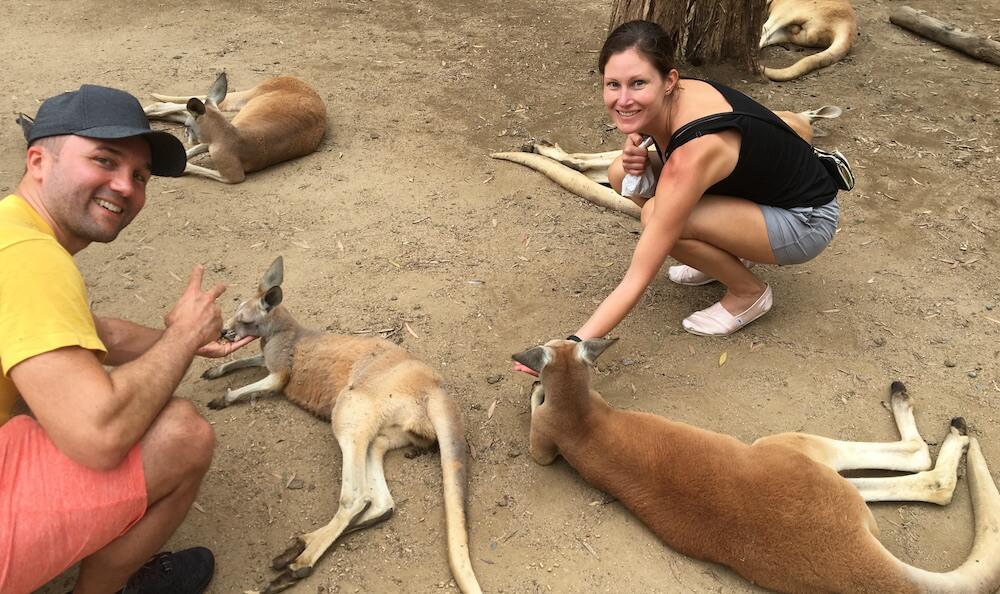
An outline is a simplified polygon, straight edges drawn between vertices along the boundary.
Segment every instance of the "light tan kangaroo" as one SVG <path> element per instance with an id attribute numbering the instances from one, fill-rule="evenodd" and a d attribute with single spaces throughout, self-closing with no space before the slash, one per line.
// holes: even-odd
<path id="1" fill-rule="evenodd" d="M 902 383 L 892 383 L 890 402 L 901 440 L 889 443 L 844 442 L 802 433 L 777 434 L 747 445 L 733 438 L 650 414 L 613 409 L 590 385 L 589 367 L 614 340 L 589 340 L 581 343 L 557 339 L 512 357 L 541 375 L 531 395 L 530 454 L 537 463 L 547 465 L 560 455 L 589 483 L 615 497 L 670 547 L 693 557 L 727 565 L 752 582 L 777 591 L 803 593 L 993 593 L 1000 584 L 1000 496 L 975 438 L 966 437 L 965 422 L 955 418 L 941 448 L 933 471 L 927 447 L 918 433 L 910 400 Z M 969 558 L 954 572 L 934 573 L 915 568 L 895 558 L 877 539 L 879 529 L 865 501 L 925 501 L 943 505 L 951 501 L 962 451 L 968 445 L 968 476 L 975 517 L 975 540 Z M 877 469 L 918 472 L 900 477 L 843 478 L 837 472 L 851 469 Z"/>
<path id="2" fill-rule="evenodd" d="M 567 153 L 558 145 L 543 140 L 524 145 L 519 151 L 491 153 L 491 157 L 524 165 L 543 174 L 567 190 L 599 206 L 617 211 L 638 219 L 640 215 L 640 208 L 635 202 L 622 196 L 608 186 L 608 169 L 614 160 L 621 155 L 621 150 L 593 153 Z M 842 108 L 835 106 L 824 106 L 814 110 L 798 112 L 779 111 L 775 113 L 798 134 L 810 143 L 814 137 L 823 135 L 813 126 L 817 121 L 838 118 L 842 113 Z M 655 149 L 651 147 L 650 157 L 655 159 Z"/>
<path id="3" fill-rule="evenodd" d="M 852 47 L 858 32 L 856 16 L 848 0 L 769 0 L 767 4 L 768 17 L 763 27 L 759 48 L 785 43 L 792 43 L 800 46 L 825 48 L 819 52 L 805 57 L 786 68 L 763 68 L 764 76 L 775 81 L 788 81 L 837 62 L 847 55 Z"/>
<path id="4" fill-rule="evenodd" d="M 184 172 L 204 176 L 224 183 L 241 183 L 247 174 L 284 161 L 310 154 L 316 150 L 325 132 L 326 124 L 326 107 L 317 92 L 305 82 L 291 76 L 280 76 L 262 82 L 249 90 L 229 93 L 227 77 L 224 72 L 217 77 L 204 102 L 199 97 L 152 95 L 162 102 L 144 107 L 148 118 L 185 123 L 187 137 L 194 145 L 187 152 L 188 159 L 208 151 L 211 156 L 215 170 L 188 163 Z M 230 122 L 223 112 L 237 113 Z"/>
<path id="5" fill-rule="evenodd" d="M 440 451 L 449 561 L 455 581 L 464 594 L 481 593 L 469 556 L 465 511 L 467 447 L 458 408 L 443 389 L 441 376 L 398 346 L 381 338 L 333 335 L 304 329 L 282 305 L 283 259 L 279 256 L 264 275 L 255 297 L 241 303 L 223 332 L 233 341 L 245 336 L 260 336 L 262 354 L 213 367 L 202 374 L 206 379 L 218 378 L 234 370 L 261 365 L 268 369 L 267 377 L 227 393 L 208 404 L 217 410 L 251 394 L 283 391 L 285 397 L 320 418 L 329 419 L 343 457 L 340 506 L 329 524 L 297 539 L 293 545 L 273 560 L 273 568 L 284 571 L 270 583 L 264 594 L 282 591 L 310 574 L 320 557 L 344 533 L 364 528 L 388 518 L 394 512 L 394 502 L 384 477 L 383 460 L 386 451 L 410 445 L 425 448 L 438 441 Z"/>

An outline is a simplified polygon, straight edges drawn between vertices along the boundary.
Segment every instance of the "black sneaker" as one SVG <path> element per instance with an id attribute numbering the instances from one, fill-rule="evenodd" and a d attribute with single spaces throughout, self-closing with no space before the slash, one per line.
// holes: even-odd
<path id="1" fill-rule="evenodd" d="M 195 547 L 172 553 L 166 552 L 155 555 L 132 576 L 120 594 L 202 594 L 210 582 L 214 573 L 214 557 L 209 549 L 202 547 Z"/>

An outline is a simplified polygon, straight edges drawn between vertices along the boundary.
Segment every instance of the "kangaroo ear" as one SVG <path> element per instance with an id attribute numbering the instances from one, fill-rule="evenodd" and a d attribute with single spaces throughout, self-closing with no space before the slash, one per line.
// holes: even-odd
<path id="1" fill-rule="evenodd" d="M 544 346 L 538 346 L 517 354 L 512 355 L 513 360 L 524 365 L 537 373 L 541 373 L 541 370 L 549 363 L 552 358 L 548 348 Z"/>
<path id="2" fill-rule="evenodd" d="M 208 101 L 216 105 L 222 102 L 226 97 L 228 90 L 228 81 L 226 73 L 223 70 L 217 77 L 210 89 L 207 96 Z"/>
<path id="3" fill-rule="evenodd" d="M 592 366 L 595 364 L 596 360 L 603 352 L 617 341 L 617 337 L 610 339 L 592 339 L 581 342 L 576 346 L 575 351 L 578 358 L 583 361 Z"/>
<path id="4" fill-rule="evenodd" d="M 272 263 L 259 284 L 259 290 L 264 293 L 274 287 L 280 286 L 283 281 L 283 256 L 278 256 Z"/>
<path id="5" fill-rule="evenodd" d="M 23 113 L 20 113 L 16 119 L 16 121 L 20 126 L 22 130 L 23 135 L 26 141 L 28 139 L 32 128 L 34 124 L 34 120 L 30 117 Z"/>
<path id="6" fill-rule="evenodd" d="M 187 111 L 197 117 L 205 114 L 206 109 L 204 103 L 199 99 L 195 97 L 189 99 L 186 105 Z"/>
<path id="7" fill-rule="evenodd" d="M 261 298 L 262 309 L 267 313 L 279 305 L 282 301 L 283 297 L 283 293 L 280 286 L 274 286 L 266 291 Z"/>

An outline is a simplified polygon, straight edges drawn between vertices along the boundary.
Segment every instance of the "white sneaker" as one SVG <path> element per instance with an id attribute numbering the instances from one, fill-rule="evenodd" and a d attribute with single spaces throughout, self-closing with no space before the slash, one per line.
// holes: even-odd
<path id="1" fill-rule="evenodd" d="M 773 305 L 773 294 L 770 286 L 766 286 L 764 291 L 754 304 L 740 314 L 735 315 L 731 314 L 718 302 L 706 309 L 695 312 L 682 321 L 683 328 L 690 333 L 703 336 L 728 336 L 767 313 Z"/>
<path id="2" fill-rule="evenodd" d="M 683 265 L 670 266 L 668 269 L 668 279 L 678 284 L 690 286 L 699 286 L 711 283 L 718 280 L 690 266 L 681 264 Z M 740 260 L 749 270 L 755 263 L 741 258 Z"/>

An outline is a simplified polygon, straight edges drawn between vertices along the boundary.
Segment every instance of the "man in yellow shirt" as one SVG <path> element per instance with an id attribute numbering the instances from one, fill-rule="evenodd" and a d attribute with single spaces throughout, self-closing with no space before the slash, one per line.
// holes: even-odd
<path id="1" fill-rule="evenodd" d="M 0 562 L 0 593 L 27 594 L 81 560 L 75 594 L 123 592 L 201 594 L 215 570 L 212 554 L 202 547 L 158 555 L 143 565 L 164 543 L 185 518 L 210 464 L 214 445 L 213 431 L 191 403 L 172 396 L 195 354 L 219 358 L 246 343 L 227 344 L 218 340 L 222 324 L 217 298 L 225 286 L 202 290 L 202 267 L 194 267 L 189 284 L 159 330 L 117 319 L 97 317 L 90 313 L 84 282 L 71 256 L 93 242 L 110 242 L 143 208 L 150 175 L 181 176 L 186 160 L 182 144 L 167 132 L 152 132 L 137 100 L 126 92 L 86 84 L 79 89 L 44 101 L 27 135 L 26 171 L 13 195 L 0 200 Z M 34 415 L 11 416 L 11 408 L 19 395 Z"/>

